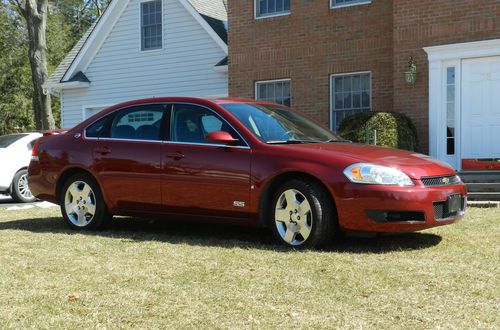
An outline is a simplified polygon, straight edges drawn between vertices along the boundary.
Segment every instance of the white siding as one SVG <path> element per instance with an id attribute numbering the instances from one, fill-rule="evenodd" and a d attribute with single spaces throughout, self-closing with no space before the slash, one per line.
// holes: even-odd
<path id="1" fill-rule="evenodd" d="M 82 121 L 85 107 L 97 107 L 145 97 L 176 96 L 227 96 L 228 90 L 227 74 L 214 72 L 214 65 L 224 57 L 225 53 L 178 0 L 163 0 L 163 50 L 140 51 L 140 0 L 131 0 L 129 4 L 111 31 L 89 66 L 84 72 L 91 82 L 90 87 L 83 89 L 63 90 L 62 126 L 66 128 L 72 127 Z"/>

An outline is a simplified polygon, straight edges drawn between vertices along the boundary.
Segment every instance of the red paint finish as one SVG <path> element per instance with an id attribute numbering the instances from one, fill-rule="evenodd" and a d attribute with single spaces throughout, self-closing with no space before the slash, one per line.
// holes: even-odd
<path id="1" fill-rule="evenodd" d="M 455 171 L 447 165 L 423 155 L 400 150 L 347 143 L 265 144 L 219 104 L 236 103 L 257 103 L 253 101 L 231 99 L 159 98 L 128 102 L 110 108 L 88 119 L 66 133 L 41 138 L 38 148 L 38 160 L 33 160 L 29 168 L 29 184 L 34 195 L 44 200 L 59 202 L 59 189 L 69 175 L 78 171 L 85 171 L 91 174 L 101 187 L 106 205 L 112 214 L 119 215 L 181 214 L 251 225 L 267 225 L 270 221 L 261 208 L 272 196 L 273 183 L 285 176 L 289 178 L 299 176 L 320 182 L 331 193 L 331 204 L 338 212 L 340 228 L 351 231 L 393 232 L 420 230 L 461 220 L 462 214 L 444 221 L 436 221 L 432 203 L 447 200 L 448 196 L 456 194 L 466 197 L 465 184 L 429 187 L 422 183 L 421 178 L 456 175 Z M 147 104 L 176 104 L 179 103 L 195 104 L 212 110 L 225 120 L 239 135 L 243 143 L 237 146 L 212 143 L 182 143 L 169 141 L 169 124 L 162 124 L 159 141 L 136 141 L 86 137 L 85 129 L 94 122 L 133 106 Z M 416 186 L 410 187 L 358 184 L 353 183 L 342 173 L 346 167 L 359 162 L 367 162 L 399 169 L 412 179 Z M 367 211 L 408 211 L 424 213 L 425 222 L 377 222 L 367 217 Z"/>
<path id="2" fill-rule="evenodd" d="M 250 173 L 251 149 L 220 147 L 222 146 L 189 145 L 170 143 L 163 144 L 164 166 L 162 179 L 163 203 L 166 211 L 177 213 L 186 213 L 194 215 L 225 216 L 241 218 L 248 218 L 249 203 L 245 203 L 245 207 L 233 207 L 234 201 L 248 201 L 250 192 Z"/>

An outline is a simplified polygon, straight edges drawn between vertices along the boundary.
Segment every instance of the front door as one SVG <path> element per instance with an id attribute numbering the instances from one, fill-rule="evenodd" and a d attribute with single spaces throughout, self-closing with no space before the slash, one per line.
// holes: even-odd
<path id="1" fill-rule="evenodd" d="M 464 60 L 462 62 L 462 117 L 461 126 L 462 130 L 461 139 L 461 159 L 485 159 L 500 158 L 500 57 L 487 57 L 487 58 Z"/>
<path id="2" fill-rule="evenodd" d="M 243 218 L 248 217 L 250 189 L 250 172 L 251 150 L 242 140 L 239 146 L 224 146 L 211 143 L 205 140 L 205 135 L 215 130 L 226 130 L 236 138 L 240 138 L 237 134 L 223 119 L 210 109 L 196 105 L 184 104 L 178 104 L 173 107 L 171 126 L 171 140 L 164 143 L 162 155 L 164 167 L 162 179 L 162 188 L 164 205 L 167 212 L 220 217 Z"/>

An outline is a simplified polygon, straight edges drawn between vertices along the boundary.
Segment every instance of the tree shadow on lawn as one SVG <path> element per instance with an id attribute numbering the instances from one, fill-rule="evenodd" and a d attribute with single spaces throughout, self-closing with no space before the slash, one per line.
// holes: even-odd
<path id="1" fill-rule="evenodd" d="M 75 234 L 106 237 L 136 241 L 159 241 L 174 244 L 186 244 L 196 246 L 207 246 L 227 248 L 240 248 L 249 249 L 253 248 L 281 252 L 286 252 L 292 250 L 276 243 L 271 231 L 266 228 L 258 228 L 223 224 L 203 223 L 175 220 L 142 219 L 129 217 L 115 217 L 108 229 L 100 231 L 75 231 L 68 228 L 60 217 L 24 219 L 0 222 L 0 230 L 22 230 L 37 233 L 61 233 L 69 235 Z M 396 251 L 425 249 L 439 244 L 442 240 L 441 236 L 429 233 L 416 232 L 373 237 L 369 238 L 349 237 L 339 239 L 325 249 L 321 250 L 325 252 L 372 253 L 381 254 Z"/>

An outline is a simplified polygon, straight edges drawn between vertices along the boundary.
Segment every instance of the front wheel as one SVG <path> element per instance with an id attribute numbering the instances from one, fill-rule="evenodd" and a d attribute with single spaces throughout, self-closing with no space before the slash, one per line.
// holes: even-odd
<path id="1" fill-rule="evenodd" d="M 278 240 L 288 246 L 300 248 L 313 247 L 319 247 L 323 246 L 331 241 L 337 229 L 337 220 L 334 206 L 328 193 L 321 185 L 311 181 L 295 180 L 291 180 L 277 189 L 274 195 L 270 212 L 270 216 L 272 220 L 271 226 L 275 235 Z"/>
<path id="2" fill-rule="evenodd" d="M 32 194 L 29 188 L 28 183 L 28 173 L 26 169 L 24 169 L 17 172 L 14 177 L 12 184 L 11 192 L 11 196 L 16 202 L 23 203 L 27 203 L 36 201 L 36 198 Z"/>
<path id="3" fill-rule="evenodd" d="M 69 227 L 73 229 L 86 230 L 96 230 L 101 229 L 110 222 L 111 216 L 108 211 L 104 202 L 102 194 L 98 185 L 94 178 L 88 174 L 80 173 L 72 176 L 66 181 L 62 189 L 60 197 L 60 203 L 62 215 L 64 220 Z"/>

